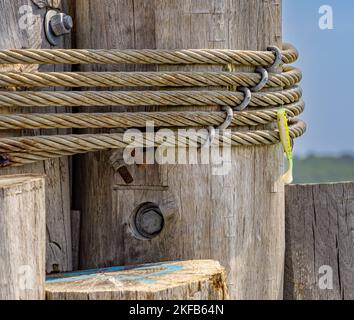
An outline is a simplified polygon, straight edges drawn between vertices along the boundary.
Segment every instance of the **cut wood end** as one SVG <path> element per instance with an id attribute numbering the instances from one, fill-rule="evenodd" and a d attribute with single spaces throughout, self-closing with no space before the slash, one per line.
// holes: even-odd
<path id="1" fill-rule="evenodd" d="M 107 294 L 120 299 L 131 299 L 133 293 L 138 300 L 148 299 L 168 298 L 173 299 L 189 299 L 197 297 L 202 298 L 218 299 L 222 300 L 228 297 L 225 279 L 224 268 L 222 268 L 218 262 L 210 260 L 192 261 L 151 264 L 138 266 L 126 267 L 117 267 L 84 271 L 52 276 L 47 278 L 46 287 L 47 298 L 51 300 L 60 299 L 93 299 L 108 298 Z"/>

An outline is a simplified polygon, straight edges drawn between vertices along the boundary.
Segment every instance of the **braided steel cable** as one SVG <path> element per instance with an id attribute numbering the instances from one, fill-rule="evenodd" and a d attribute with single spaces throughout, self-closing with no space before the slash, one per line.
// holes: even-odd
<path id="1" fill-rule="evenodd" d="M 167 50 L 91 50 L 69 49 L 13 49 L 9 50 L 0 50 L 0 64 L 162 64 L 166 65 L 185 64 L 206 64 L 225 65 L 230 64 L 246 66 L 261 66 L 266 67 L 274 64 L 276 57 L 275 53 L 270 51 L 255 51 L 235 50 L 221 49 Z M 282 53 L 282 62 L 285 64 L 293 63 L 298 58 L 298 53 L 296 49 L 290 45 L 284 45 Z"/>
<path id="2" fill-rule="evenodd" d="M 103 150 L 118 149 L 129 147 L 131 143 L 123 134 L 92 134 L 90 135 L 41 136 L 35 137 L 27 137 L 0 139 L 0 166 L 4 167 L 11 166 L 17 166 L 38 161 L 57 158 L 59 157 Z M 279 142 L 280 139 L 278 130 L 256 130 L 247 132 L 231 132 L 229 135 L 224 133 L 216 135 L 212 146 L 232 146 L 271 145 Z M 142 147 L 148 145 L 171 147 L 177 147 L 181 148 L 191 146 L 197 146 L 200 141 L 201 136 L 190 136 L 187 131 L 185 133 L 176 135 L 171 130 L 171 133 L 157 134 L 152 138 L 147 135 L 136 136 L 134 147 Z M 292 139 L 298 138 L 305 133 L 306 129 L 305 123 L 296 119 L 292 119 L 290 127 L 290 135 Z M 207 132 L 201 139 L 207 139 L 208 135 Z M 174 140 L 168 139 L 166 143 L 166 137 L 174 138 Z"/>
<path id="3" fill-rule="evenodd" d="M 0 130 L 15 129 L 39 129 L 62 128 L 140 128 L 145 127 L 147 122 L 154 122 L 156 127 L 189 127 L 212 126 L 210 125 L 220 126 L 225 120 L 225 112 L 199 112 L 189 111 L 183 112 L 178 111 L 174 112 L 147 112 L 125 113 L 79 113 L 75 114 L 63 113 L 14 114 L 0 115 Z M 278 108 L 273 108 L 269 109 L 253 110 L 239 112 L 234 114 L 232 122 L 230 126 L 253 126 L 270 123 L 276 121 Z M 289 118 L 298 117 L 304 110 L 304 105 L 303 101 L 283 106 Z"/>
<path id="4" fill-rule="evenodd" d="M 217 72 L 84 72 L 80 73 L 68 72 L 52 72 L 46 73 L 38 72 L 32 73 L 12 72 L 0 73 L 0 87 L 188 87 L 231 86 L 254 87 L 261 81 L 261 75 L 257 73 Z M 279 74 L 270 74 L 269 80 L 266 85 L 265 88 L 284 87 L 292 87 L 301 81 L 302 75 L 300 70 L 292 67 L 285 67 L 283 73 Z"/>
<path id="5" fill-rule="evenodd" d="M 270 124 L 276 121 L 279 108 L 285 108 L 288 117 L 292 119 L 302 113 L 304 109 L 301 89 L 295 85 L 301 81 L 302 75 L 298 69 L 285 65 L 295 61 L 298 56 L 297 49 L 285 44 L 281 56 L 279 51 L 205 50 L 58 50 L 0 50 L 0 64 L 125 64 L 206 65 L 210 64 L 232 66 L 229 72 L 89 72 L 82 73 L 64 72 L 37 72 L 33 73 L 7 72 L 0 73 L 0 88 L 85 87 L 169 87 L 170 91 L 53 91 L 14 91 L 8 92 L 0 91 L 0 107 L 85 107 L 122 106 L 126 107 L 143 106 L 218 106 L 235 110 L 242 105 L 250 107 L 240 112 L 173 111 L 159 112 L 147 112 L 55 114 L 51 113 L 0 114 L 0 130 L 16 129 L 87 128 L 142 128 L 149 122 L 160 128 L 182 128 L 211 127 L 227 125 L 232 127 L 245 126 L 254 127 L 247 131 L 234 131 L 229 135 L 225 132 L 215 136 L 213 146 L 222 142 L 232 146 L 268 145 L 280 142 L 278 130 L 256 130 L 255 126 Z M 94 151 L 124 148 L 129 145 L 123 134 L 88 134 L 90 135 L 41 136 L 0 139 L 0 167 L 17 166 L 38 161 Z M 275 65 L 276 58 L 284 64 L 282 74 L 272 73 L 265 77 L 257 72 L 236 72 L 235 66 L 268 67 Z M 307 126 L 299 120 L 291 120 L 290 134 L 293 139 L 303 135 Z M 191 145 L 198 146 L 201 142 L 181 135 L 170 147 L 186 147 Z M 187 90 L 171 91 L 179 87 L 189 88 L 196 87 L 228 87 L 228 91 Z M 165 142 L 165 136 L 157 136 L 157 140 L 147 141 L 143 135 L 139 143 L 158 146 Z M 250 88 L 262 88 L 275 88 L 279 91 L 264 90 L 251 93 Z M 209 134 L 205 132 L 204 141 L 210 139 Z"/>
<path id="6" fill-rule="evenodd" d="M 109 106 L 213 106 L 215 105 L 236 107 L 241 104 L 244 98 L 244 94 L 240 92 L 224 91 L 94 91 L 72 92 L 29 92 L 0 92 L 0 106 L 5 107 L 42 107 L 57 106 L 80 107 Z M 297 86 L 292 88 L 276 92 L 259 92 L 252 94 L 252 98 L 249 106 L 254 107 L 263 107 L 281 105 L 293 103 L 300 100 L 303 91 Z"/>

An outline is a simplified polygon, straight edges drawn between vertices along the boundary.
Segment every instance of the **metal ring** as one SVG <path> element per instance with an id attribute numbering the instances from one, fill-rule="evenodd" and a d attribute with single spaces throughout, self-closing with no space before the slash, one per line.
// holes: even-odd
<path id="1" fill-rule="evenodd" d="M 261 74 L 261 79 L 259 83 L 250 90 L 253 92 L 257 92 L 263 89 L 267 83 L 269 79 L 269 75 L 268 71 L 264 68 L 262 67 L 258 67 L 256 70 L 257 73 Z"/>
<path id="2" fill-rule="evenodd" d="M 273 64 L 268 69 L 268 71 L 276 71 L 280 66 L 282 62 L 282 51 L 276 46 L 270 46 L 266 49 L 269 51 L 270 51 L 274 52 L 275 56 L 275 60 Z"/>
<path id="3" fill-rule="evenodd" d="M 252 93 L 250 89 L 246 87 L 241 87 L 237 90 L 244 93 L 244 99 L 241 104 L 233 109 L 235 111 L 242 111 L 250 104 L 252 97 Z"/>
<path id="4" fill-rule="evenodd" d="M 216 134 L 216 128 L 215 130 L 214 126 L 209 126 L 208 129 L 208 135 L 207 139 L 201 146 L 201 148 L 205 148 L 211 146 L 215 138 Z"/>

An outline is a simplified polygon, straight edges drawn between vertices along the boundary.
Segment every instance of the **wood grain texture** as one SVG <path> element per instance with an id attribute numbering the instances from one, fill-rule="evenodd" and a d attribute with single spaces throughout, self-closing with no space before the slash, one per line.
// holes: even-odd
<path id="1" fill-rule="evenodd" d="M 71 244 L 70 217 L 70 181 L 69 162 L 68 158 L 61 158 L 63 159 L 51 160 L 19 168 L 0 169 L 0 175 L 16 174 L 23 173 L 38 173 L 46 175 L 46 189 L 47 195 L 46 199 L 47 215 L 47 256 L 46 269 L 48 273 L 55 271 L 72 271 Z M 17 48 L 51 48 L 45 37 L 43 20 L 45 15 L 46 9 L 39 9 L 31 0 L 0 0 L 0 48 L 4 49 Z M 62 71 L 67 70 L 62 66 L 41 66 L 40 68 L 36 65 L 22 66 L 24 65 L 8 66 L 0 66 L 0 71 L 25 71 L 29 72 L 40 71 Z M 9 136 L 49 134 L 58 132 L 65 133 L 65 130 L 24 130 L 22 131 L 5 131 L 0 132 L 0 137 Z M 20 108 L 9 110 L 1 108 L 0 112 L 64 112 L 64 108 L 53 108 L 40 109 L 35 108 L 24 110 Z M 64 37 L 61 41 L 59 47 L 70 48 L 70 37 Z M 69 0 L 61 0 L 61 5 L 65 13 Z"/>
<path id="2" fill-rule="evenodd" d="M 14 176 L 4 176 L 0 177 L 0 300 L 44 300 L 45 261 L 45 182 L 43 176 L 31 175 L 18 175 Z"/>
<path id="3" fill-rule="evenodd" d="M 226 300 L 228 296 L 224 270 L 217 261 L 187 261 L 186 262 L 164 263 L 131 267 L 118 267 L 108 268 L 104 270 L 94 270 L 90 272 L 79 272 L 49 277 L 46 283 L 46 294 L 47 300 L 181 300 Z"/>
<path id="4" fill-rule="evenodd" d="M 71 211 L 71 230 L 72 238 L 71 236 L 72 244 L 72 252 L 73 270 L 79 270 L 79 254 L 80 234 L 80 219 L 81 215 L 80 211 Z"/>
<path id="5" fill-rule="evenodd" d="M 352 220 L 354 216 L 354 183 L 341 183 L 339 184 L 307 185 L 299 185 L 289 186 L 286 191 L 286 233 L 287 239 L 285 283 L 285 298 L 292 300 L 350 300 L 354 299 L 354 249 L 352 241 Z M 319 270 L 323 266 L 329 266 L 333 271 L 333 290 L 320 290 L 320 278 L 330 273 Z"/>
<path id="6" fill-rule="evenodd" d="M 75 209 L 82 211 L 82 224 L 80 250 L 80 267 L 85 268 L 135 264 L 174 260 L 209 259 L 219 260 L 226 269 L 230 294 L 232 299 L 277 299 L 282 297 L 285 243 L 284 187 L 279 178 L 283 172 L 283 159 L 280 146 L 238 148 L 232 149 L 232 162 L 229 174 L 222 176 L 212 176 L 213 165 L 128 166 L 134 182 L 128 186 L 109 164 L 110 152 L 104 152 L 77 157 L 77 172 L 75 182 Z M 195 48 L 220 48 L 265 50 L 268 45 L 281 45 L 281 5 L 279 1 L 246 0 L 110 0 L 77 0 L 76 5 L 77 30 L 76 41 L 78 48 L 147 48 L 172 49 Z M 159 205 L 165 217 L 165 228 L 158 238 L 148 241 L 142 241 L 135 238 L 129 228 L 132 212 L 143 202 L 153 202 Z M 162 66 L 154 70 L 208 71 L 221 70 L 219 66 L 176 66 L 170 67 Z M 122 66 L 96 66 L 91 70 L 112 71 L 147 70 L 146 67 Z M 90 70 L 87 65 L 80 70 Z"/>

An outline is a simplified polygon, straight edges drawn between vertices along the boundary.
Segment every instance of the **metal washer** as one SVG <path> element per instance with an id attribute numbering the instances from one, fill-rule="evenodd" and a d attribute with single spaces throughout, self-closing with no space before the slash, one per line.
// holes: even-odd
<path id="1" fill-rule="evenodd" d="M 44 24 L 46 37 L 48 41 L 51 45 L 56 46 L 58 45 L 58 41 L 59 37 L 54 34 L 51 28 L 50 22 L 53 16 L 54 16 L 60 12 L 61 11 L 53 10 L 48 10 L 45 17 Z"/>

